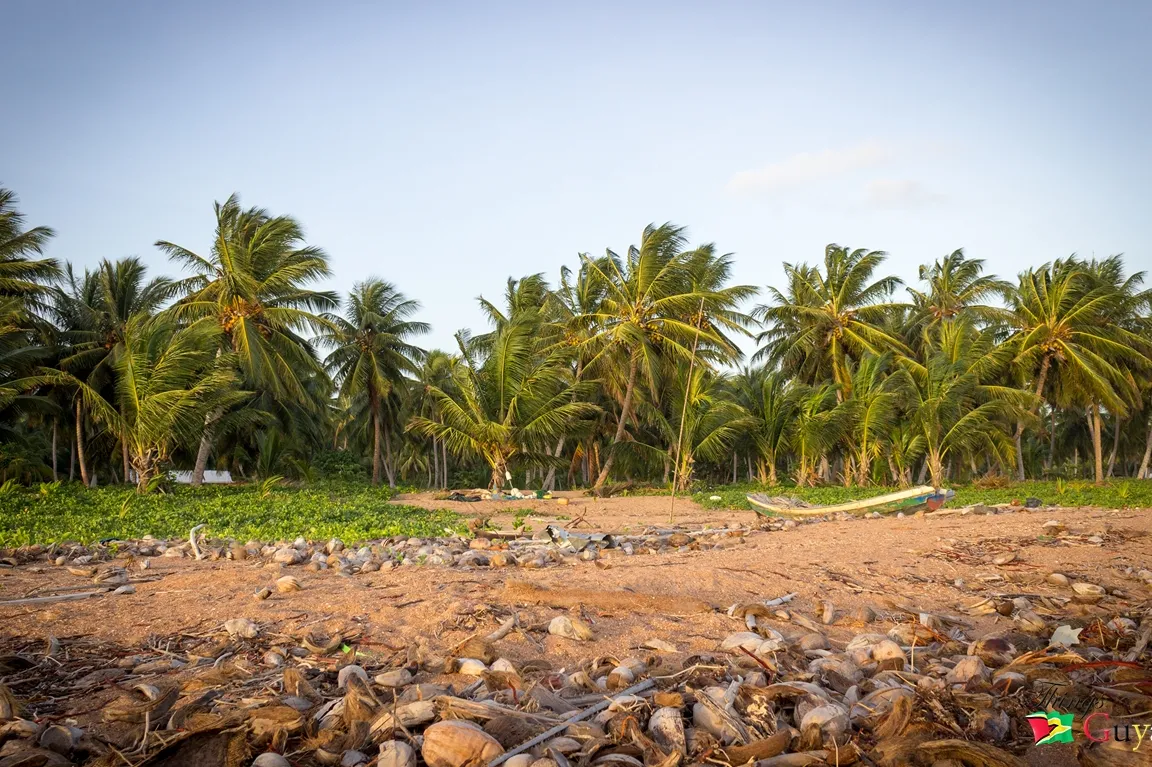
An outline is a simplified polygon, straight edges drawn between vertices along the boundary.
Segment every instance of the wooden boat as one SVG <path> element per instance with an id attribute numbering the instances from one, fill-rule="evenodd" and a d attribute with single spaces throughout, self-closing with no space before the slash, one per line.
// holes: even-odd
<path id="1" fill-rule="evenodd" d="M 747 499 L 757 512 L 767 516 L 814 517 L 838 513 L 847 513 L 857 515 L 869 514 L 875 512 L 886 513 L 915 511 L 924 508 L 936 510 L 956 494 L 951 490 L 938 490 L 931 486 L 924 485 L 883 495 L 851 502 L 827 506 L 808 507 L 786 504 L 783 499 L 770 497 L 764 494 L 747 494 Z"/>

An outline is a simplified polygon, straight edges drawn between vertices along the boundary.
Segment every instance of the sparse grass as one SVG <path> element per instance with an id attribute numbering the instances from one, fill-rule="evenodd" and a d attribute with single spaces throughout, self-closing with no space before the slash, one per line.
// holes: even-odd
<path id="1" fill-rule="evenodd" d="M 184 537 L 194 524 L 207 524 L 203 534 L 216 538 L 272 540 L 303 536 L 310 539 L 340 538 L 349 543 L 394 535 L 432 536 L 463 530 L 459 516 L 447 510 L 434 511 L 390 503 L 388 490 L 361 484 L 323 484 L 300 489 L 269 483 L 262 485 L 199 488 L 177 487 L 173 493 L 138 496 L 133 489 L 119 486 L 86 490 L 78 486 L 48 484 L 35 488 L 0 493 L 0 544 L 5 546 L 72 541 L 87 543 L 104 539 L 131 539 L 150 534 L 159 538 Z"/>
<path id="2" fill-rule="evenodd" d="M 1028 497 L 1037 497 L 1046 505 L 1057 505 L 1073 507 L 1088 506 L 1107 508 L 1152 508 L 1152 480 L 1119 479 L 1099 487 L 1088 481 L 1032 481 L 993 488 L 970 485 L 951 486 L 956 492 L 956 498 L 948 504 L 951 508 L 979 504 L 1006 504 L 1017 500 L 1022 503 Z M 897 490 L 891 487 L 869 487 L 865 488 L 833 486 L 808 488 L 782 486 L 768 487 L 752 483 L 722 486 L 693 493 L 693 498 L 706 508 L 723 509 L 752 509 L 745 497 L 748 493 L 762 492 L 774 496 L 792 496 L 814 505 L 830 505 L 872 497 Z M 721 496 L 719 501 L 711 501 L 710 496 Z"/>
<path id="3" fill-rule="evenodd" d="M 532 532 L 532 527 L 527 524 L 527 519 L 532 516 L 536 515 L 535 509 L 530 508 L 518 509 L 515 513 L 513 521 L 513 529 L 527 534 Z"/>

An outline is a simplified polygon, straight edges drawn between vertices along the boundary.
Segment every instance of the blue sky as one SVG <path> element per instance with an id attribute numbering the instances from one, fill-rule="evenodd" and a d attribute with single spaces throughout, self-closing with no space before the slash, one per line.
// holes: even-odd
<path id="1" fill-rule="evenodd" d="M 977 2 L 955 3 L 633 3 L 73 2 L 9 0 L 2 7 L 5 110 L 0 125 L 0 183 L 17 191 L 30 221 L 58 229 L 50 254 L 82 265 L 137 254 L 159 271 L 174 272 L 151 244 L 161 238 L 206 251 L 211 238 L 212 202 L 239 191 L 243 202 L 294 215 L 332 258 L 336 290 L 371 275 L 388 279 L 422 302 L 434 330 L 425 344 L 450 348 L 455 329 L 482 325 L 475 297 L 498 298 L 506 278 L 576 263 L 576 253 L 626 249 L 649 221 L 688 224 L 693 239 L 736 253 L 738 282 L 781 284 L 781 261 L 818 260 L 826 242 L 888 250 L 890 271 L 914 281 L 917 266 L 962 246 L 1002 276 L 1062 255 L 1126 253 L 1131 269 L 1151 267 L 1152 55 L 1152 3 Z"/>

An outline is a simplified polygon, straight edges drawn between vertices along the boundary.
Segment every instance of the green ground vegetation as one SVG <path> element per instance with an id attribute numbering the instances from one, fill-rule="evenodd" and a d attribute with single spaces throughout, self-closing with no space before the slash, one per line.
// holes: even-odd
<path id="1" fill-rule="evenodd" d="M 159 538 L 184 537 L 194 525 L 205 524 L 204 534 L 210 537 L 268 541 L 302 536 L 316 540 L 338 537 L 349 544 L 394 535 L 432 536 L 464 531 L 458 514 L 390 503 L 388 490 L 352 483 L 320 483 L 304 488 L 262 484 L 222 487 L 178 488 L 168 493 L 137 494 L 132 487 L 116 486 L 85 490 L 76 485 L 48 483 L 27 489 L 8 484 L 0 495 L 0 546 L 73 541 L 87 543 L 107 539 L 134 539 L 150 534 Z"/>
<path id="2" fill-rule="evenodd" d="M 1000 487 L 985 487 L 971 484 L 951 487 L 956 491 L 956 497 L 949 503 L 948 507 L 960 507 L 978 504 L 1009 504 L 1016 501 L 1023 502 L 1030 497 L 1039 498 L 1044 504 L 1072 507 L 1129 508 L 1152 508 L 1152 480 L 1123 480 L 1099 486 L 1090 481 L 1073 481 L 1057 480 L 1013 483 Z M 749 493 L 763 493 L 773 496 L 788 496 L 797 498 L 814 505 L 832 505 L 871 497 L 898 490 L 894 487 L 851 487 L 833 486 L 811 487 L 768 487 L 752 483 L 747 483 L 700 490 L 694 493 L 694 499 L 706 508 L 723 509 L 752 509 L 745 496 Z M 718 495 L 721 500 L 711 500 Z"/>

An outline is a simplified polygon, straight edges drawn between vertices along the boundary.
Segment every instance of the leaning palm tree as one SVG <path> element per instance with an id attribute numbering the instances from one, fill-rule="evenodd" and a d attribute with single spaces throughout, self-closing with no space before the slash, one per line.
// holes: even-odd
<path id="1" fill-rule="evenodd" d="M 772 302 L 756 308 L 752 313 L 769 327 L 756 338 L 761 345 L 756 357 L 766 359 L 811 385 L 830 378 L 839 388 L 838 397 L 846 396 L 850 392 L 849 361 L 860 359 L 865 353 L 880 354 L 888 350 L 906 354 L 911 353 L 898 336 L 886 327 L 886 319 L 899 305 L 888 300 L 902 281 L 892 275 L 873 280 L 873 275 L 885 260 L 887 253 L 830 244 L 825 249 L 824 270 L 805 264 L 783 264 L 789 284 L 785 292 L 768 287 Z"/>
<path id="2" fill-rule="evenodd" d="M 319 343 L 334 348 L 324 363 L 337 384 L 340 396 L 347 399 L 364 397 L 367 401 L 372 424 L 373 484 L 380 484 L 384 466 L 382 446 L 390 439 L 386 432 L 385 402 L 402 387 L 406 374 L 418 375 L 418 364 L 427 353 L 408 340 L 429 330 L 428 324 L 410 319 L 420 308 L 419 302 L 407 298 L 391 284 L 382 280 L 371 278 L 354 286 L 346 302 L 345 315 L 329 317 L 333 329 L 319 337 Z M 389 485 L 395 487 L 395 478 L 389 463 Z"/>
<path id="3" fill-rule="evenodd" d="M 242 208 L 235 194 L 223 203 L 215 203 L 216 226 L 211 250 L 206 256 L 167 241 L 157 241 L 157 247 L 194 273 L 179 285 L 186 295 L 170 309 L 180 323 L 210 323 L 222 329 L 220 353 L 234 354 L 244 386 L 271 392 L 274 396 L 308 402 L 303 382 L 306 374 L 323 374 L 322 365 L 302 333 L 309 330 L 323 332 L 331 328 L 320 313 L 337 308 L 339 301 L 333 292 L 312 290 L 307 285 L 330 274 L 328 258 L 322 249 L 304 244 L 304 229 L 290 216 L 273 216 L 261 208 Z M 193 472 L 193 485 L 201 484 L 212 446 L 213 430 L 224 411 L 213 411 L 207 414 Z"/>
<path id="4" fill-rule="evenodd" d="M 60 383 L 73 385 L 95 421 L 109 427 L 129 448 L 131 468 L 135 473 L 138 492 L 146 492 L 168 462 L 175 449 L 196 439 L 205 414 L 212 409 L 235 407 L 251 394 L 236 388 L 235 361 L 227 355 L 218 355 L 217 328 L 203 323 L 180 329 L 169 318 L 138 315 L 126 323 L 123 333 L 123 350 L 114 361 L 115 375 L 114 395 L 110 401 L 98 390 L 69 374 L 45 369 L 43 375 Z"/>
<path id="5" fill-rule="evenodd" d="M 482 459 L 490 467 L 492 488 L 500 489 L 514 460 L 526 466 L 548 466 L 556 460 L 546 449 L 559 435 L 576 431 L 581 421 L 595 414 L 598 408 L 580 398 L 588 394 L 585 386 L 574 384 L 563 351 L 557 350 L 540 354 L 532 323 L 511 321 L 507 324 L 490 344 L 480 350 L 464 330 L 457 334 L 464 369 L 456 379 L 456 396 L 430 384 L 426 389 L 438 406 L 440 421 L 419 414 L 411 419 L 409 428 L 416 433 L 443 440 L 448 450 L 458 456 L 473 456 Z"/>
<path id="6" fill-rule="evenodd" d="M 113 386 L 117 361 L 125 353 L 125 328 L 133 318 L 154 314 L 173 294 L 173 282 L 164 276 L 146 280 L 146 267 L 138 257 L 128 257 L 114 262 L 104 259 L 93 272 L 85 271 L 83 276 L 76 275 L 71 264 L 66 264 L 64 284 L 57 288 L 54 313 L 71 346 L 70 353 L 61 360 L 61 367 L 82 375 L 87 384 L 97 390 Z M 121 442 L 124 481 L 129 483 L 130 463 L 128 443 Z"/>
<path id="7" fill-rule="evenodd" d="M 610 451 L 593 486 L 597 490 L 604 488 L 637 405 L 637 389 L 644 383 L 654 395 L 664 357 L 686 365 L 693 356 L 694 339 L 699 338 L 697 362 L 732 361 L 735 356 L 728 341 L 716 329 L 713 320 L 736 308 L 742 294 L 714 286 L 702 289 L 695 285 L 694 251 L 686 251 L 685 229 L 669 224 L 646 226 L 639 246 L 632 246 L 623 258 L 610 250 L 599 260 L 583 256 L 583 263 L 604 288 L 604 295 L 596 308 L 579 319 L 596 324 L 597 332 L 586 343 L 597 351 L 590 364 L 597 365 L 610 392 L 620 395 L 620 407 Z"/>

